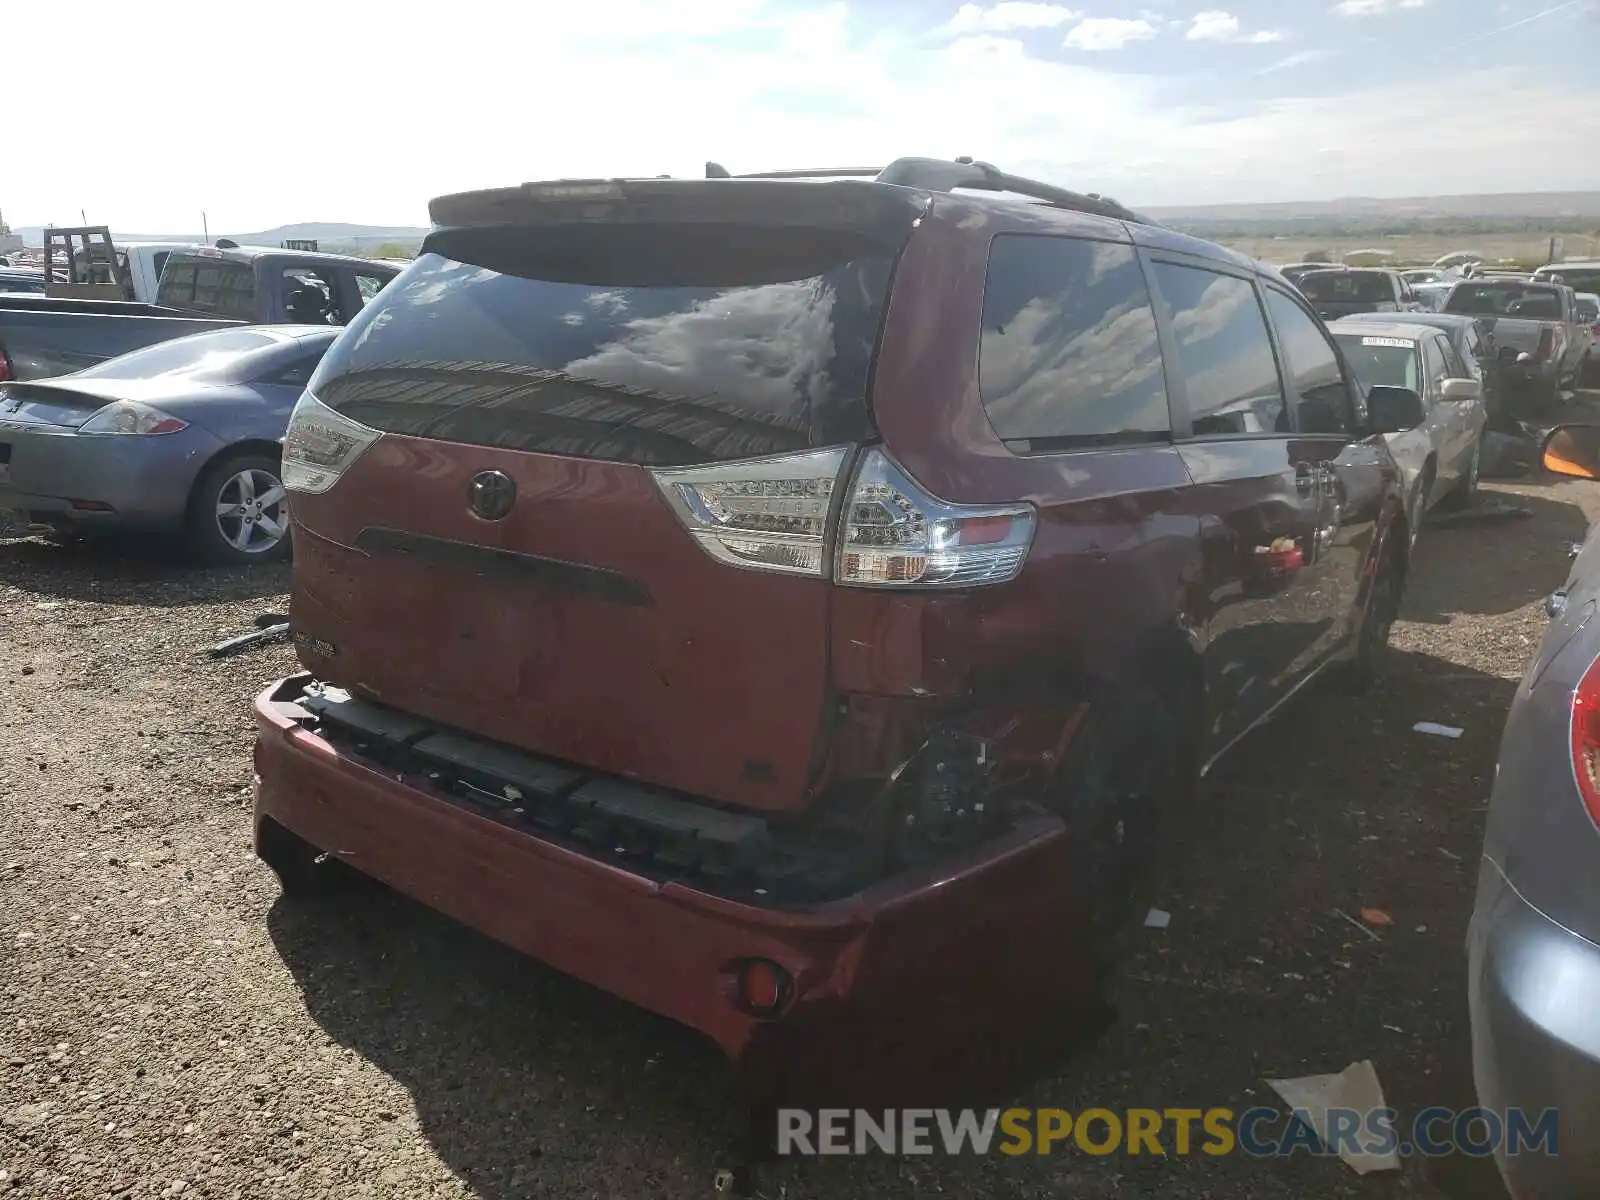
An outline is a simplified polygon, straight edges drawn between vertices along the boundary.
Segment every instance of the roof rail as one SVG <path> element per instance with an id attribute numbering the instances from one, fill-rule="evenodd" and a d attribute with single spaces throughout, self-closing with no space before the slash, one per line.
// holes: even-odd
<path id="1" fill-rule="evenodd" d="M 1036 180 L 1003 172 L 993 165 L 965 156 L 952 160 L 904 156 L 881 168 L 811 168 L 733 175 L 720 163 L 706 162 L 706 178 L 781 179 L 868 177 L 883 183 L 935 191 L 950 191 L 956 188 L 1015 193 L 1056 206 L 1156 227 L 1159 223 L 1132 210 L 1113 199 L 1094 193 L 1083 194 Z"/>

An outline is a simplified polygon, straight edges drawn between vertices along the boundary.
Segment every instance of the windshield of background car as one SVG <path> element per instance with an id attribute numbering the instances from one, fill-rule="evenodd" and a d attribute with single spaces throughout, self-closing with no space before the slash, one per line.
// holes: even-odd
<path id="1" fill-rule="evenodd" d="M 1420 371 L 1416 343 L 1411 340 L 1371 334 L 1335 333 L 1335 337 L 1351 368 L 1364 386 L 1395 386 L 1420 391 Z"/>
<path id="2" fill-rule="evenodd" d="M 225 330 L 166 341 L 107 360 L 76 373 L 77 377 L 100 377 L 122 379 L 146 379 L 172 374 L 195 376 L 220 374 L 228 369 L 242 354 L 274 344 L 278 339 L 259 331 L 239 330 Z"/>
<path id="3" fill-rule="evenodd" d="M 469 245 L 451 248 L 480 260 L 468 263 L 431 251 L 375 296 L 323 361 L 310 386 L 319 401 L 372 428 L 457 442 L 650 465 L 685 465 L 797 451 L 867 436 L 867 387 L 896 253 L 873 239 L 837 231 L 755 225 L 634 225 L 620 224 L 475 236 Z"/>
<path id="4" fill-rule="evenodd" d="M 1298 281 L 1299 288 L 1306 297 L 1314 301 L 1328 303 L 1393 301 L 1395 297 L 1393 286 L 1387 275 L 1351 271 L 1306 275 Z"/>

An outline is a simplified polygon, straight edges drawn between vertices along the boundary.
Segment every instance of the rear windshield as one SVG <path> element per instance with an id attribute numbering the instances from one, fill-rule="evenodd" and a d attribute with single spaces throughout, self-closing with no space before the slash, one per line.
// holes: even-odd
<path id="1" fill-rule="evenodd" d="M 224 330 L 166 341 L 109 359 L 77 373 L 78 377 L 104 377 L 120 379 L 144 379 L 172 373 L 212 374 L 224 371 L 242 354 L 274 344 L 278 339 L 262 332 L 243 330 Z"/>
<path id="2" fill-rule="evenodd" d="M 1420 370 L 1415 342 L 1379 335 L 1366 335 L 1338 333 L 1335 337 L 1359 382 L 1366 386 L 1395 386 L 1419 391 Z"/>
<path id="3" fill-rule="evenodd" d="M 220 259 L 174 255 L 167 261 L 160 278 L 156 300 L 158 304 L 216 316 L 249 320 L 255 317 L 255 290 L 254 271 L 249 264 Z"/>
<path id="4" fill-rule="evenodd" d="M 1306 297 L 1314 301 L 1328 303 L 1351 302 L 1381 302 L 1395 300 L 1392 283 L 1387 275 L 1357 272 L 1344 273 L 1308 274 L 1298 281 L 1299 288 Z"/>
<path id="5" fill-rule="evenodd" d="M 1458 284 L 1452 291 L 1445 305 L 1445 312 L 1493 315 L 1539 320 L 1559 320 L 1561 316 L 1560 295 L 1552 286 L 1527 285 L 1514 281 Z"/>
<path id="6" fill-rule="evenodd" d="M 867 388 L 896 252 L 852 234 L 762 227 L 617 225 L 467 236 L 448 248 L 472 263 L 429 251 L 378 294 L 327 356 L 310 386 L 321 401 L 374 429 L 465 443 L 654 465 L 683 465 L 795 451 L 868 436 Z"/>

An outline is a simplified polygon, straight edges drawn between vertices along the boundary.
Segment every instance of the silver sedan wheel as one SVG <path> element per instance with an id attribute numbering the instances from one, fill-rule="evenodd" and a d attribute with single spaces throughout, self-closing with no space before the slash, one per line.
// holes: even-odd
<path id="1" fill-rule="evenodd" d="M 237 551 L 248 554 L 262 554 L 272 550 L 281 542 L 288 529 L 285 490 L 279 478 L 267 471 L 257 468 L 246 468 L 224 479 L 215 500 L 215 519 L 222 538 Z"/>

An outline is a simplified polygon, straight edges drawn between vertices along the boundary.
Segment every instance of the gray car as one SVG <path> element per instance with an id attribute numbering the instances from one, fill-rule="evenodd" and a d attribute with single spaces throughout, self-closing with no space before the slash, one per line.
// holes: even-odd
<path id="1" fill-rule="evenodd" d="M 1500 1170 L 1514 1198 L 1600 1196 L 1600 1062 L 1600 725 L 1600 530 L 1599 523 L 1589 533 L 1563 587 L 1547 602 L 1552 620 L 1513 700 L 1501 743 L 1469 936 L 1469 997 L 1475 1078 L 1480 1104 L 1498 1113 L 1518 1107 L 1533 1121 L 1546 1109 L 1557 1110 L 1558 1153 L 1502 1155 Z M 1566 426 L 1553 431 L 1544 454 L 1546 466 L 1565 474 L 1600 479 L 1600 426 Z"/>
<path id="2" fill-rule="evenodd" d="M 279 461 L 288 416 L 315 367 L 338 334 L 336 328 L 287 325 L 236 327 L 190 335 L 129 353 L 76 373 L 43 380 L 0 383 L 0 509 L 19 512 L 23 524 L 78 534 L 114 528 L 182 533 L 201 557 L 218 562 L 258 562 L 288 553 L 288 524 Z"/>

